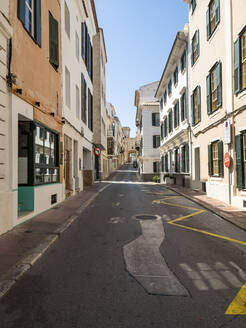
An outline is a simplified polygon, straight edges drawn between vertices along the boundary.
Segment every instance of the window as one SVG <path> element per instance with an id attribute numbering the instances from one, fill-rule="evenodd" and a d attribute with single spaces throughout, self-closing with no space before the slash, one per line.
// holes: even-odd
<path id="1" fill-rule="evenodd" d="M 181 97 L 181 121 L 183 122 L 186 118 L 187 113 L 186 100 L 186 92 L 184 92 Z"/>
<path id="2" fill-rule="evenodd" d="M 168 84 L 168 95 L 170 96 L 172 92 L 172 80 L 170 80 Z"/>
<path id="3" fill-rule="evenodd" d="M 81 55 L 85 63 L 89 75 L 91 79 L 92 81 L 93 79 L 93 49 L 92 44 L 90 39 L 90 35 L 89 35 L 87 26 L 85 22 L 82 22 L 81 25 Z"/>
<path id="4" fill-rule="evenodd" d="M 65 30 L 67 34 L 67 35 L 70 39 L 70 13 L 66 3 L 65 1 L 64 13 L 65 19 Z"/>
<path id="5" fill-rule="evenodd" d="M 161 125 L 161 140 L 165 139 L 164 138 L 164 122 L 162 122 Z"/>
<path id="6" fill-rule="evenodd" d="M 58 28 L 58 24 L 57 20 L 53 18 L 52 14 L 49 11 L 49 60 L 52 66 L 57 70 L 59 66 L 59 47 Z"/>
<path id="7" fill-rule="evenodd" d="M 164 169 L 165 171 L 163 172 L 169 172 L 168 159 L 168 153 L 166 153 L 164 157 L 164 164 L 165 168 Z"/>
<path id="8" fill-rule="evenodd" d="M 186 173 L 190 172 L 189 171 L 189 148 L 188 144 L 185 144 L 185 145 L 181 147 L 181 172 Z"/>
<path id="9" fill-rule="evenodd" d="M 200 91 L 200 86 L 198 86 L 193 92 L 193 93 L 191 96 L 191 103 L 192 121 L 192 125 L 194 126 L 200 122 L 201 120 L 201 108 Z"/>
<path id="10" fill-rule="evenodd" d="M 174 109 L 174 128 L 175 128 L 179 126 L 179 101 L 175 104 Z"/>
<path id="11" fill-rule="evenodd" d="M 79 37 L 76 31 L 75 34 L 75 51 L 77 60 L 79 60 Z"/>
<path id="12" fill-rule="evenodd" d="M 41 0 L 18 0 L 18 17 L 26 30 L 38 45 L 41 47 Z"/>
<path id="13" fill-rule="evenodd" d="M 162 154 L 161 159 L 161 172 L 164 172 L 165 168 L 164 157 Z"/>
<path id="14" fill-rule="evenodd" d="M 65 88 L 66 94 L 65 92 L 66 96 L 66 103 L 67 107 L 71 108 L 70 107 L 71 103 L 70 86 L 70 73 L 67 68 L 66 66 L 65 68 Z"/>
<path id="15" fill-rule="evenodd" d="M 87 86 L 86 81 L 82 73 L 81 76 L 81 117 L 82 121 L 86 124 L 87 120 Z"/>
<path id="16" fill-rule="evenodd" d="M 174 84 L 175 86 L 178 82 L 178 68 L 177 66 L 174 72 Z"/>
<path id="17" fill-rule="evenodd" d="M 170 112 L 168 114 L 168 119 L 169 133 L 171 133 L 173 129 L 172 118 L 172 110 L 170 110 Z"/>
<path id="18" fill-rule="evenodd" d="M 58 182 L 59 178 L 59 161 L 58 138 L 58 134 L 55 133 L 43 126 L 36 124 L 35 127 L 34 155 L 34 184 L 37 185 L 49 183 L 53 183 Z"/>
<path id="19" fill-rule="evenodd" d="M 191 4 L 192 12 L 193 13 L 196 7 L 196 0 L 191 0 Z"/>
<path id="20" fill-rule="evenodd" d="M 236 143 L 235 141 L 236 147 L 236 161 L 237 179 L 237 188 L 241 190 L 246 188 L 246 131 L 244 131 L 244 132 L 236 136 Z"/>
<path id="21" fill-rule="evenodd" d="M 167 90 L 165 90 L 163 98 L 164 104 L 166 104 L 167 100 Z"/>
<path id="22" fill-rule="evenodd" d="M 80 91 L 78 86 L 76 84 L 76 118 L 79 119 L 80 117 Z"/>
<path id="23" fill-rule="evenodd" d="M 236 94 L 246 88 L 246 28 L 244 28 L 243 32 L 240 33 L 239 37 L 234 44 L 234 91 Z"/>
<path id="24" fill-rule="evenodd" d="M 160 135 L 154 135 L 153 138 L 153 148 L 157 148 L 160 147 Z"/>
<path id="25" fill-rule="evenodd" d="M 181 58 L 181 72 L 183 72 L 185 70 L 186 66 L 186 52 L 185 50 Z"/>
<path id="26" fill-rule="evenodd" d="M 218 62 L 211 70 L 208 76 L 207 77 L 207 108 L 208 114 L 210 114 L 217 110 L 222 104 L 222 88 L 221 67 L 221 62 Z"/>
<path id="27" fill-rule="evenodd" d="M 179 150 L 177 147 L 174 151 L 175 168 L 175 172 L 178 172 L 176 173 L 180 172 L 180 159 Z"/>
<path id="28" fill-rule="evenodd" d="M 88 89 L 88 126 L 91 131 L 93 131 L 93 97 L 91 93 L 90 89 Z"/>
<path id="29" fill-rule="evenodd" d="M 152 113 L 152 126 L 160 126 L 160 113 Z"/>
<path id="30" fill-rule="evenodd" d="M 197 60 L 199 56 L 199 30 L 197 30 L 194 35 L 192 39 L 191 52 L 191 63 L 193 67 L 194 64 Z"/>
<path id="31" fill-rule="evenodd" d="M 167 137 L 168 132 L 167 131 L 167 116 L 164 120 L 164 137 Z"/>
<path id="32" fill-rule="evenodd" d="M 155 173 L 159 173 L 159 162 L 153 162 L 153 172 Z"/>
<path id="33" fill-rule="evenodd" d="M 220 1 L 218 0 L 211 0 L 209 4 L 209 6 L 206 15 L 207 34 L 207 39 L 209 39 L 215 30 L 220 20 Z"/>
<path id="34" fill-rule="evenodd" d="M 221 141 L 217 141 L 208 145 L 208 157 L 209 175 L 212 176 L 222 176 L 224 175 L 223 150 L 223 142 Z"/>

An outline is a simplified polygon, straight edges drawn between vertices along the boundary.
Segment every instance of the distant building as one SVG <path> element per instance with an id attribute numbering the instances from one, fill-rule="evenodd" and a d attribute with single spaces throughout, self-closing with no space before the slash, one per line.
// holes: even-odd
<path id="1" fill-rule="evenodd" d="M 152 177 L 159 174 L 160 150 L 159 151 L 160 143 L 160 115 L 159 111 L 160 105 L 158 100 L 155 96 L 157 88 L 158 88 L 159 82 L 154 82 L 149 84 L 148 84 L 141 87 L 135 91 L 135 105 L 137 109 L 136 118 L 136 125 L 138 129 L 138 133 L 140 136 L 140 147 L 138 160 L 139 172 L 141 176 L 144 181 L 148 181 L 152 180 Z"/>

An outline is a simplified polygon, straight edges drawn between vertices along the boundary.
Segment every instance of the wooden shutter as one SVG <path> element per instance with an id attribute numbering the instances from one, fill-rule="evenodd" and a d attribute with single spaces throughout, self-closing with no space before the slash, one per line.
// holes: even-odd
<path id="1" fill-rule="evenodd" d="M 86 40 L 85 31 L 86 31 L 85 28 L 85 22 L 82 22 L 81 25 L 81 55 L 84 61 L 85 61 L 85 38 Z"/>
<path id="2" fill-rule="evenodd" d="M 199 30 L 197 30 L 196 33 L 196 44 L 197 56 L 199 57 L 200 50 L 199 41 Z"/>
<path id="3" fill-rule="evenodd" d="M 153 172 L 156 173 L 157 171 L 157 162 L 153 162 Z"/>
<path id="4" fill-rule="evenodd" d="M 164 123 L 164 137 L 168 136 L 167 135 L 167 118 L 165 118 Z"/>
<path id="5" fill-rule="evenodd" d="M 209 144 L 208 147 L 208 170 L 209 176 L 212 176 L 213 174 L 213 170 L 212 155 L 212 144 Z"/>
<path id="6" fill-rule="evenodd" d="M 35 18 L 34 16 L 35 24 L 34 37 L 38 45 L 41 47 L 41 0 L 36 0 L 35 3 Z"/>
<path id="7" fill-rule="evenodd" d="M 223 143 L 224 142 L 220 141 L 218 143 L 218 150 L 219 166 L 219 176 L 224 176 L 224 162 L 223 147 Z"/>
<path id="8" fill-rule="evenodd" d="M 176 108 L 177 114 L 177 126 L 179 126 L 180 117 L 179 114 L 179 100 L 176 105 L 177 110 Z"/>
<path id="9" fill-rule="evenodd" d="M 58 68 L 59 64 L 59 57 L 58 30 L 58 23 L 53 17 L 51 13 L 49 13 L 49 47 L 50 59 L 50 63 L 57 68 Z"/>
<path id="10" fill-rule="evenodd" d="M 156 136 L 156 142 L 157 148 L 160 147 L 160 135 Z"/>
<path id="11" fill-rule="evenodd" d="M 198 120 L 200 123 L 201 119 L 201 89 L 199 85 L 197 88 L 197 98 L 198 114 Z"/>
<path id="12" fill-rule="evenodd" d="M 164 133 L 164 124 L 162 121 L 161 126 L 161 138 L 163 141 Z"/>
<path id="13" fill-rule="evenodd" d="M 210 10 L 209 7 L 206 13 L 206 21 L 207 35 L 207 40 L 209 39 L 211 34 L 210 23 Z"/>
<path id="14" fill-rule="evenodd" d="M 240 38 L 239 38 L 235 41 L 234 46 L 234 92 L 237 93 L 240 91 L 241 87 L 241 63 L 240 46 Z"/>
<path id="15" fill-rule="evenodd" d="M 185 95 L 184 93 L 181 97 L 181 121 L 184 121 L 184 105 L 185 107 L 184 101 Z"/>
<path id="16" fill-rule="evenodd" d="M 221 66 L 221 62 L 218 62 L 216 68 L 216 73 L 217 87 L 217 91 L 216 89 L 217 95 L 217 107 L 220 107 L 222 104 L 222 83 Z"/>
<path id="17" fill-rule="evenodd" d="M 211 77 L 210 72 L 206 79 L 207 89 L 207 112 L 209 116 L 212 112 L 211 101 Z"/>
<path id="18" fill-rule="evenodd" d="M 156 148 L 156 136 L 153 136 L 153 148 Z"/>
<path id="19" fill-rule="evenodd" d="M 237 188 L 240 189 L 240 190 L 245 188 L 244 182 L 244 178 L 243 161 L 243 139 L 241 134 L 240 134 L 235 137 L 236 155 L 236 161 L 237 179 Z"/>
<path id="20" fill-rule="evenodd" d="M 85 41 L 84 39 L 85 47 L 85 64 L 87 68 L 88 62 L 88 31 L 86 23 L 85 25 Z"/>
<path id="21" fill-rule="evenodd" d="M 182 146 L 181 151 L 181 172 L 185 172 L 185 146 Z"/>
<path id="22" fill-rule="evenodd" d="M 187 143 L 185 146 L 185 153 L 186 165 L 185 172 L 187 172 L 187 174 L 190 170 L 189 169 L 189 146 Z"/>
<path id="23" fill-rule="evenodd" d="M 217 25 L 219 23 L 220 19 L 220 2 L 219 0 L 215 0 L 215 25 Z"/>
<path id="24" fill-rule="evenodd" d="M 191 108 L 192 122 L 193 127 L 195 125 L 194 112 L 194 91 L 193 94 L 191 96 Z"/>
<path id="25" fill-rule="evenodd" d="M 192 38 L 191 45 L 191 64 L 193 67 L 194 63 L 194 59 L 193 46 L 193 40 Z"/>
<path id="26" fill-rule="evenodd" d="M 18 0 L 18 6 L 17 13 L 18 17 L 24 25 L 25 23 L 25 0 Z"/>

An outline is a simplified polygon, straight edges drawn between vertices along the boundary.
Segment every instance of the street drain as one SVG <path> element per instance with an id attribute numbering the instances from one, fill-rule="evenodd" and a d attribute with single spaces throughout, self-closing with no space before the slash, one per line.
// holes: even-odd
<path id="1" fill-rule="evenodd" d="M 156 220 L 158 217 L 159 216 L 153 215 L 136 215 L 135 218 L 139 220 Z"/>

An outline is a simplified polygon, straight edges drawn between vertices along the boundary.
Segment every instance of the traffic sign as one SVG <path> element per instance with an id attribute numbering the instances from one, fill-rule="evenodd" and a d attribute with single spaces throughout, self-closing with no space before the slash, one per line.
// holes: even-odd
<path id="1" fill-rule="evenodd" d="M 100 148 L 96 148 L 94 149 L 94 153 L 96 156 L 100 156 L 101 152 Z"/>
<path id="2" fill-rule="evenodd" d="M 231 164 L 231 158 L 229 153 L 227 152 L 226 151 L 224 158 L 224 164 L 226 168 L 229 168 Z"/>

